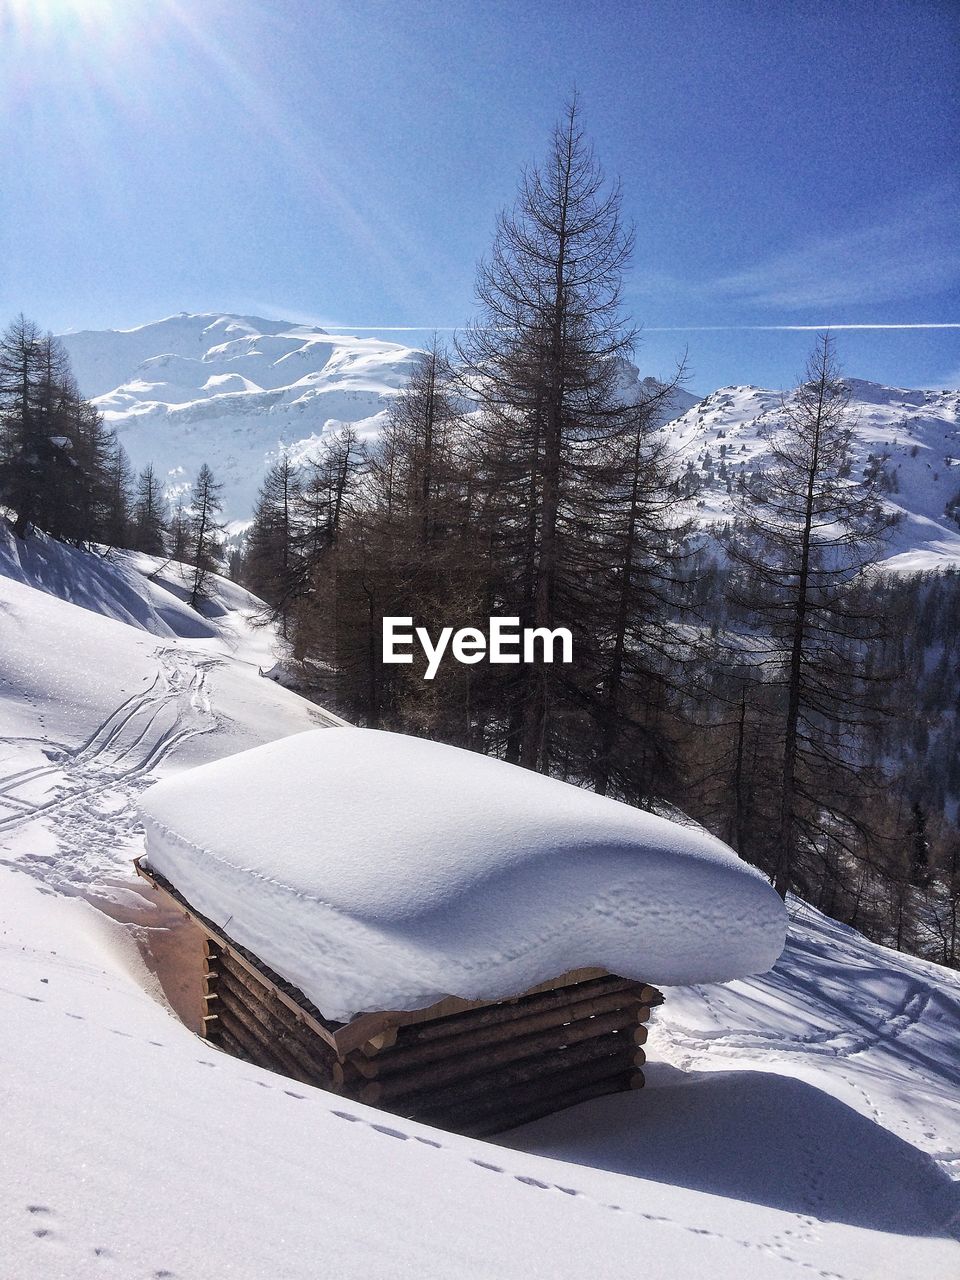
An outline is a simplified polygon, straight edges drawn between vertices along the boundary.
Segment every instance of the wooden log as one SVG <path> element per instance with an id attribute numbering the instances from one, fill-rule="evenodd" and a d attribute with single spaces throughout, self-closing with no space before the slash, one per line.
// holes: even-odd
<path id="1" fill-rule="evenodd" d="M 629 1087 L 631 1089 L 639 1089 L 645 1087 L 645 1074 L 641 1069 L 633 1073 L 630 1078 Z"/>
<path id="2" fill-rule="evenodd" d="M 246 1060 L 269 1070 L 278 1071 L 276 1059 L 271 1056 L 257 1039 L 250 1034 L 239 1018 L 235 1017 L 233 1010 L 225 1010 L 221 1019 L 221 1026 L 224 1037 L 241 1045 Z"/>
<path id="3" fill-rule="evenodd" d="M 285 1037 L 283 1033 L 263 1010 L 254 1007 L 248 995 L 238 986 L 232 986 L 225 975 L 223 986 L 223 1009 L 241 1022 L 248 1032 L 263 1048 L 265 1053 L 275 1060 L 284 1073 L 307 1083 L 323 1085 L 329 1081 L 329 1071 L 312 1060 L 302 1052 L 294 1041 Z"/>
<path id="4" fill-rule="evenodd" d="M 481 1027 L 509 1021 L 595 997 L 609 992 L 630 990 L 636 993 L 641 1003 L 651 1003 L 655 989 L 611 975 L 507 1001 L 490 1004 L 458 1014 L 401 1027 L 396 1046 L 418 1044 L 430 1040 L 441 1039 Z M 649 999 L 644 995 L 645 991 L 650 993 Z"/>
<path id="5" fill-rule="evenodd" d="M 455 1099 L 440 1106 L 425 1105 L 417 1108 L 413 1115 L 418 1119 L 457 1130 L 493 1117 L 499 1122 L 506 1114 L 514 1115 L 524 1108 L 543 1105 L 542 1115 L 561 1109 L 566 1098 L 571 1094 L 600 1082 L 615 1080 L 619 1090 L 627 1090 L 633 1071 L 628 1060 L 618 1053 L 573 1065 L 551 1077 L 539 1078 L 498 1090 L 490 1095 L 472 1098 Z M 412 1114 L 394 1106 L 392 1109 L 406 1115 Z"/>
<path id="6" fill-rule="evenodd" d="M 296 1041 L 299 1047 L 327 1073 L 331 1073 L 336 1062 L 336 1056 L 328 1044 L 315 1034 L 307 1021 L 300 1021 L 283 1001 L 278 998 L 271 989 L 259 982 L 243 967 L 225 955 L 223 959 L 222 977 L 247 993 L 248 999 L 264 1009 L 284 1030 L 288 1037 Z"/>
<path id="7" fill-rule="evenodd" d="M 248 1053 L 244 1047 L 232 1036 L 228 1030 L 222 1029 L 216 1046 L 232 1056 L 253 1065 L 260 1065 Z"/>
<path id="8" fill-rule="evenodd" d="M 359 1052 L 368 1057 L 372 1057 L 387 1049 L 391 1048 L 396 1044 L 399 1028 L 395 1026 L 386 1029 L 367 1040 L 359 1047 Z"/>
<path id="9" fill-rule="evenodd" d="M 460 1035 L 384 1051 L 371 1058 L 368 1065 L 351 1054 L 349 1059 L 366 1078 L 380 1078 L 398 1071 L 470 1053 L 487 1059 L 504 1044 L 520 1044 L 540 1032 L 544 1047 L 549 1043 L 562 1044 L 568 1027 L 582 1028 L 591 1019 L 598 1035 L 604 1019 L 618 1018 L 609 1025 L 617 1027 L 636 1024 L 642 1007 L 630 993 L 614 992 L 605 995 L 503 1022 L 463 1031 Z M 583 1031 L 578 1031 L 575 1038 L 583 1038 Z"/>
<path id="10" fill-rule="evenodd" d="M 302 1075 L 311 1083 L 327 1088 L 332 1084 L 332 1060 L 324 1054 L 326 1046 L 313 1036 L 311 1041 L 299 1035 L 274 1017 L 273 1011 L 263 1004 L 259 1004 L 249 992 L 238 984 L 231 985 L 232 981 L 228 976 L 223 983 L 233 1002 L 245 1008 L 261 1025 L 269 1043 L 274 1044 L 279 1052 L 291 1060 L 289 1073 Z"/>
<path id="11" fill-rule="evenodd" d="M 635 1044 L 639 1046 L 645 1044 L 648 1038 L 648 1030 L 646 1026 L 642 1024 L 633 1029 L 632 1037 Z"/>
<path id="12" fill-rule="evenodd" d="M 270 1030 L 238 999 L 224 986 L 225 997 L 218 1015 L 222 1024 L 230 1026 L 234 1032 L 242 1028 L 252 1043 L 256 1044 L 259 1051 L 283 1068 L 293 1064 L 287 1063 L 285 1053 Z"/>
<path id="13" fill-rule="evenodd" d="M 539 1080 L 586 1062 L 616 1054 L 622 1056 L 624 1067 L 633 1065 L 637 1051 L 630 1036 L 618 1031 L 602 1036 L 596 1036 L 562 1049 L 552 1048 L 545 1053 L 520 1059 L 489 1069 L 445 1077 L 443 1082 L 435 1078 L 426 1079 L 422 1070 L 361 1085 L 357 1091 L 347 1082 L 345 1091 L 366 1103 L 391 1107 L 406 1097 L 423 1103 L 432 1100 L 437 1105 L 485 1095 L 497 1090 L 534 1080 Z"/>
<path id="14" fill-rule="evenodd" d="M 335 1061 L 327 1046 L 307 1028 L 301 1029 L 286 1023 L 276 1013 L 285 1008 L 277 1002 L 268 1003 L 262 1001 L 230 973 L 225 971 L 222 977 L 222 988 L 234 1004 L 243 1007 L 260 1025 L 268 1043 L 275 1045 L 278 1052 L 290 1059 L 290 1074 L 298 1074 L 309 1082 L 325 1088 L 333 1086 L 332 1072 Z"/>
<path id="15" fill-rule="evenodd" d="M 500 1036 L 491 1044 L 469 1037 L 471 1044 L 476 1046 L 472 1052 L 463 1053 L 462 1037 L 450 1042 L 437 1042 L 449 1045 L 452 1057 L 421 1059 L 406 1054 L 398 1065 L 392 1054 L 372 1059 L 350 1057 L 350 1064 L 365 1078 L 382 1080 L 386 1085 L 401 1075 L 414 1077 L 423 1084 L 440 1084 L 447 1080 L 487 1073 L 498 1066 L 553 1051 L 616 1031 L 633 1030 L 636 1025 L 635 1010 L 621 1007 L 603 1015 L 585 1018 L 581 1021 L 561 1023 L 536 1034 L 504 1038 Z M 505 1025 L 519 1028 L 528 1024 L 518 1022 Z"/>
<path id="16" fill-rule="evenodd" d="M 256 1035 L 244 1021 L 236 1008 L 225 1008 L 221 1016 L 220 1023 L 224 1033 L 242 1046 L 246 1059 L 256 1065 L 286 1077 L 291 1077 L 305 1084 L 314 1083 L 309 1079 L 305 1079 L 303 1073 L 290 1067 L 273 1046 L 267 1044 Z"/>

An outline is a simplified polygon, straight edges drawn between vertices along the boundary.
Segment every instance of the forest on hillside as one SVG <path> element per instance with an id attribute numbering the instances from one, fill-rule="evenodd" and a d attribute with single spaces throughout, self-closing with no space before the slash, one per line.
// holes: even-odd
<path id="1" fill-rule="evenodd" d="M 264 600 L 264 615 L 287 639 L 298 687 L 357 724 L 423 735 L 493 755 L 640 806 L 701 822 L 788 890 L 880 941 L 959 966 L 960 866 L 958 719 L 960 574 L 892 578 L 877 569 L 888 525 L 883 467 L 854 467 L 847 396 L 832 337 L 820 335 L 795 395 L 784 402 L 767 465 L 738 480 L 735 519 L 709 538 L 687 519 L 690 479 L 678 466 L 663 425 L 682 377 L 640 391 L 622 375 L 638 334 L 622 312 L 621 283 L 633 247 L 617 184 L 607 182 L 585 137 L 575 101 L 555 130 L 545 159 L 525 173 L 513 208 L 501 214 L 492 247 L 477 271 L 477 313 L 448 352 L 436 341 L 423 353 L 375 448 L 366 448 L 349 425 L 329 434 L 306 466 L 282 456 L 266 477 L 246 538 L 230 552 L 228 571 Z M 217 481 L 207 466 L 171 512 L 163 479 L 149 466 L 135 478 L 116 438 L 78 392 L 59 344 L 21 316 L 0 339 L 0 497 L 19 537 L 34 528 L 79 545 L 135 549 L 190 564 L 191 603 L 202 609 L 206 575 L 224 563 L 225 546 Z M 382 620 L 407 615 L 432 632 L 449 625 L 486 631 L 491 617 L 515 617 L 520 627 L 573 631 L 574 663 L 445 663 L 426 681 L 422 662 L 390 667 L 381 662 Z"/>

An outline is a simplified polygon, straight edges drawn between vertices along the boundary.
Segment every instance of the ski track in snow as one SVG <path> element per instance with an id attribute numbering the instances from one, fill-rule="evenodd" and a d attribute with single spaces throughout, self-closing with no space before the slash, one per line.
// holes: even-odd
<path id="1" fill-rule="evenodd" d="M 0 842 L 8 834 L 40 821 L 51 826 L 57 843 L 57 853 L 23 852 L 11 865 L 33 873 L 62 891 L 76 891 L 76 886 L 102 878 L 105 871 L 129 869 L 125 852 L 141 832 L 133 801 L 152 780 L 151 774 L 164 759 L 190 739 L 217 729 L 219 723 L 208 690 L 208 672 L 224 660 L 171 645 L 156 650 L 157 669 L 146 687 L 124 699 L 78 746 L 48 744 L 46 751 L 52 763 L 16 771 L 0 779 Z M 17 794 L 21 789 L 49 779 L 50 798 L 38 802 Z M 20 738 L 0 738 L 0 742 L 13 746 Z"/>

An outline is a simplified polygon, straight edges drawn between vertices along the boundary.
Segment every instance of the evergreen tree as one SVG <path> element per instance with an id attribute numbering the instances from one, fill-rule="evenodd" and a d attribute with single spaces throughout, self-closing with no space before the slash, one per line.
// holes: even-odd
<path id="1" fill-rule="evenodd" d="M 115 435 L 111 432 L 109 461 L 104 495 L 105 503 L 103 540 L 111 547 L 130 547 L 132 533 L 133 473 L 126 451 Z"/>
<path id="2" fill-rule="evenodd" d="M 285 453 L 267 474 L 260 489 L 247 539 L 244 569 L 246 586 L 268 604 L 271 619 L 280 623 L 283 636 L 287 635 L 288 619 L 301 579 L 297 542 L 296 518 L 301 492 L 299 476 Z"/>
<path id="3" fill-rule="evenodd" d="M 62 406 L 68 392 L 69 369 L 62 348 L 49 336 L 44 337 L 35 324 L 20 315 L 0 337 L 0 501 L 15 511 L 14 532 L 22 538 L 31 525 L 58 534 L 65 521 L 65 474 L 70 464 L 70 442 Z"/>
<path id="4" fill-rule="evenodd" d="M 188 524 L 188 554 L 193 567 L 191 591 L 189 602 L 192 608 L 199 609 L 200 601 L 205 598 L 205 589 L 208 575 L 219 566 L 223 554 L 220 536 L 226 527 L 216 519 L 222 510 L 221 492 L 223 486 L 216 482 L 209 466 L 204 462 L 199 471 L 191 499 L 191 509 Z"/>
<path id="5" fill-rule="evenodd" d="M 65 535 L 78 544 L 108 541 L 108 528 L 114 452 L 114 437 L 97 410 L 74 393 L 72 416 L 72 457 L 75 463 L 73 482 L 73 524 Z"/>
<path id="6" fill-rule="evenodd" d="M 189 562 L 190 556 L 190 519 L 183 500 L 183 494 L 179 493 L 170 520 L 169 536 L 171 559 L 183 564 Z"/>
<path id="7" fill-rule="evenodd" d="M 740 570 L 733 598 L 763 637 L 765 681 L 780 693 L 764 761 L 776 766 L 762 788 L 779 802 L 769 830 L 770 866 L 778 892 L 807 889 L 816 878 L 825 840 L 836 842 L 854 857 L 869 833 L 848 800 L 863 783 L 867 772 L 859 767 L 856 745 L 873 712 L 872 684 L 880 675 L 872 668 L 871 652 L 883 631 L 881 613 L 871 605 L 868 572 L 877 560 L 881 538 L 890 523 L 882 508 L 876 472 L 858 481 L 851 477 L 851 429 L 847 412 L 849 397 L 837 365 L 830 335 L 820 336 L 800 388 L 783 403 L 779 430 L 772 440 L 772 465 L 764 472 L 762 502 L 755 491 L 741 503 L 739 536 L 729 545 Z"/>
<path id="8" fill-rule="evenodd" d="M 500 567 L 491 596 L 498 612 L 519 617 L 522 626 L 553 629 L 580 617 L 578 548 L 598 514 L 593 474 L 599 456 L 619 427 L 621 357 L 630 351 L 633 335 L 620 316 L 621 274 L 631 251 L 632 233 L 621 225 L 619 186 L 608 187 L 581 128 L 576 98 L 554 131 L 547 161 L 525 173 L 514 208 L 500 217 L 491 254 L 478 268 L 479 317 L 457 344 L 468 383 L 482 410 L 474 421 L 490 563 Z M 550 770 L 566 716 L 578 715 L 577 698 L 568 690 L 562 669 L 544 663 L 502 669 L 498 702 L 504 708 L 503 747 L 506 757 L 543 772 Z"/>
<path id="9" fill-rule="evenodd" d="M 137 481 L 132 517 L 133 526 L 131 544 L 134 549 L 155 556 L 162 556 L 165 551 L 165 537 L 167 530 L 167 510 L 163 486 L 152 464 L 148 464 L 140 472 Z"/>

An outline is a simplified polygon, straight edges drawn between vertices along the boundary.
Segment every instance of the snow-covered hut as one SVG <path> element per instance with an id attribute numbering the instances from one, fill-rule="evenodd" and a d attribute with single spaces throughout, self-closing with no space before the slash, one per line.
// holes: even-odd
<path id="1" fill-rule="evenodd" d="M 344 728 L 299 734 L 189 771 L 155 785 L 142 800 L 147 852 L 137 868 L 199 922 L 206 935 L 206 1035 L 217 1045 L 263 1066 L 399 1113 L 472 1134 L 488 1134 L 590 1097 L 640 1085 L 649 1010 L 662 999 L 655 986 L 726 980 L 767 970 L 781 953 L 785 934 L 784 906 L 762 876 L 700 828 L 684 826 L 500 761 L 444 745 L 385 732 Z"/>

